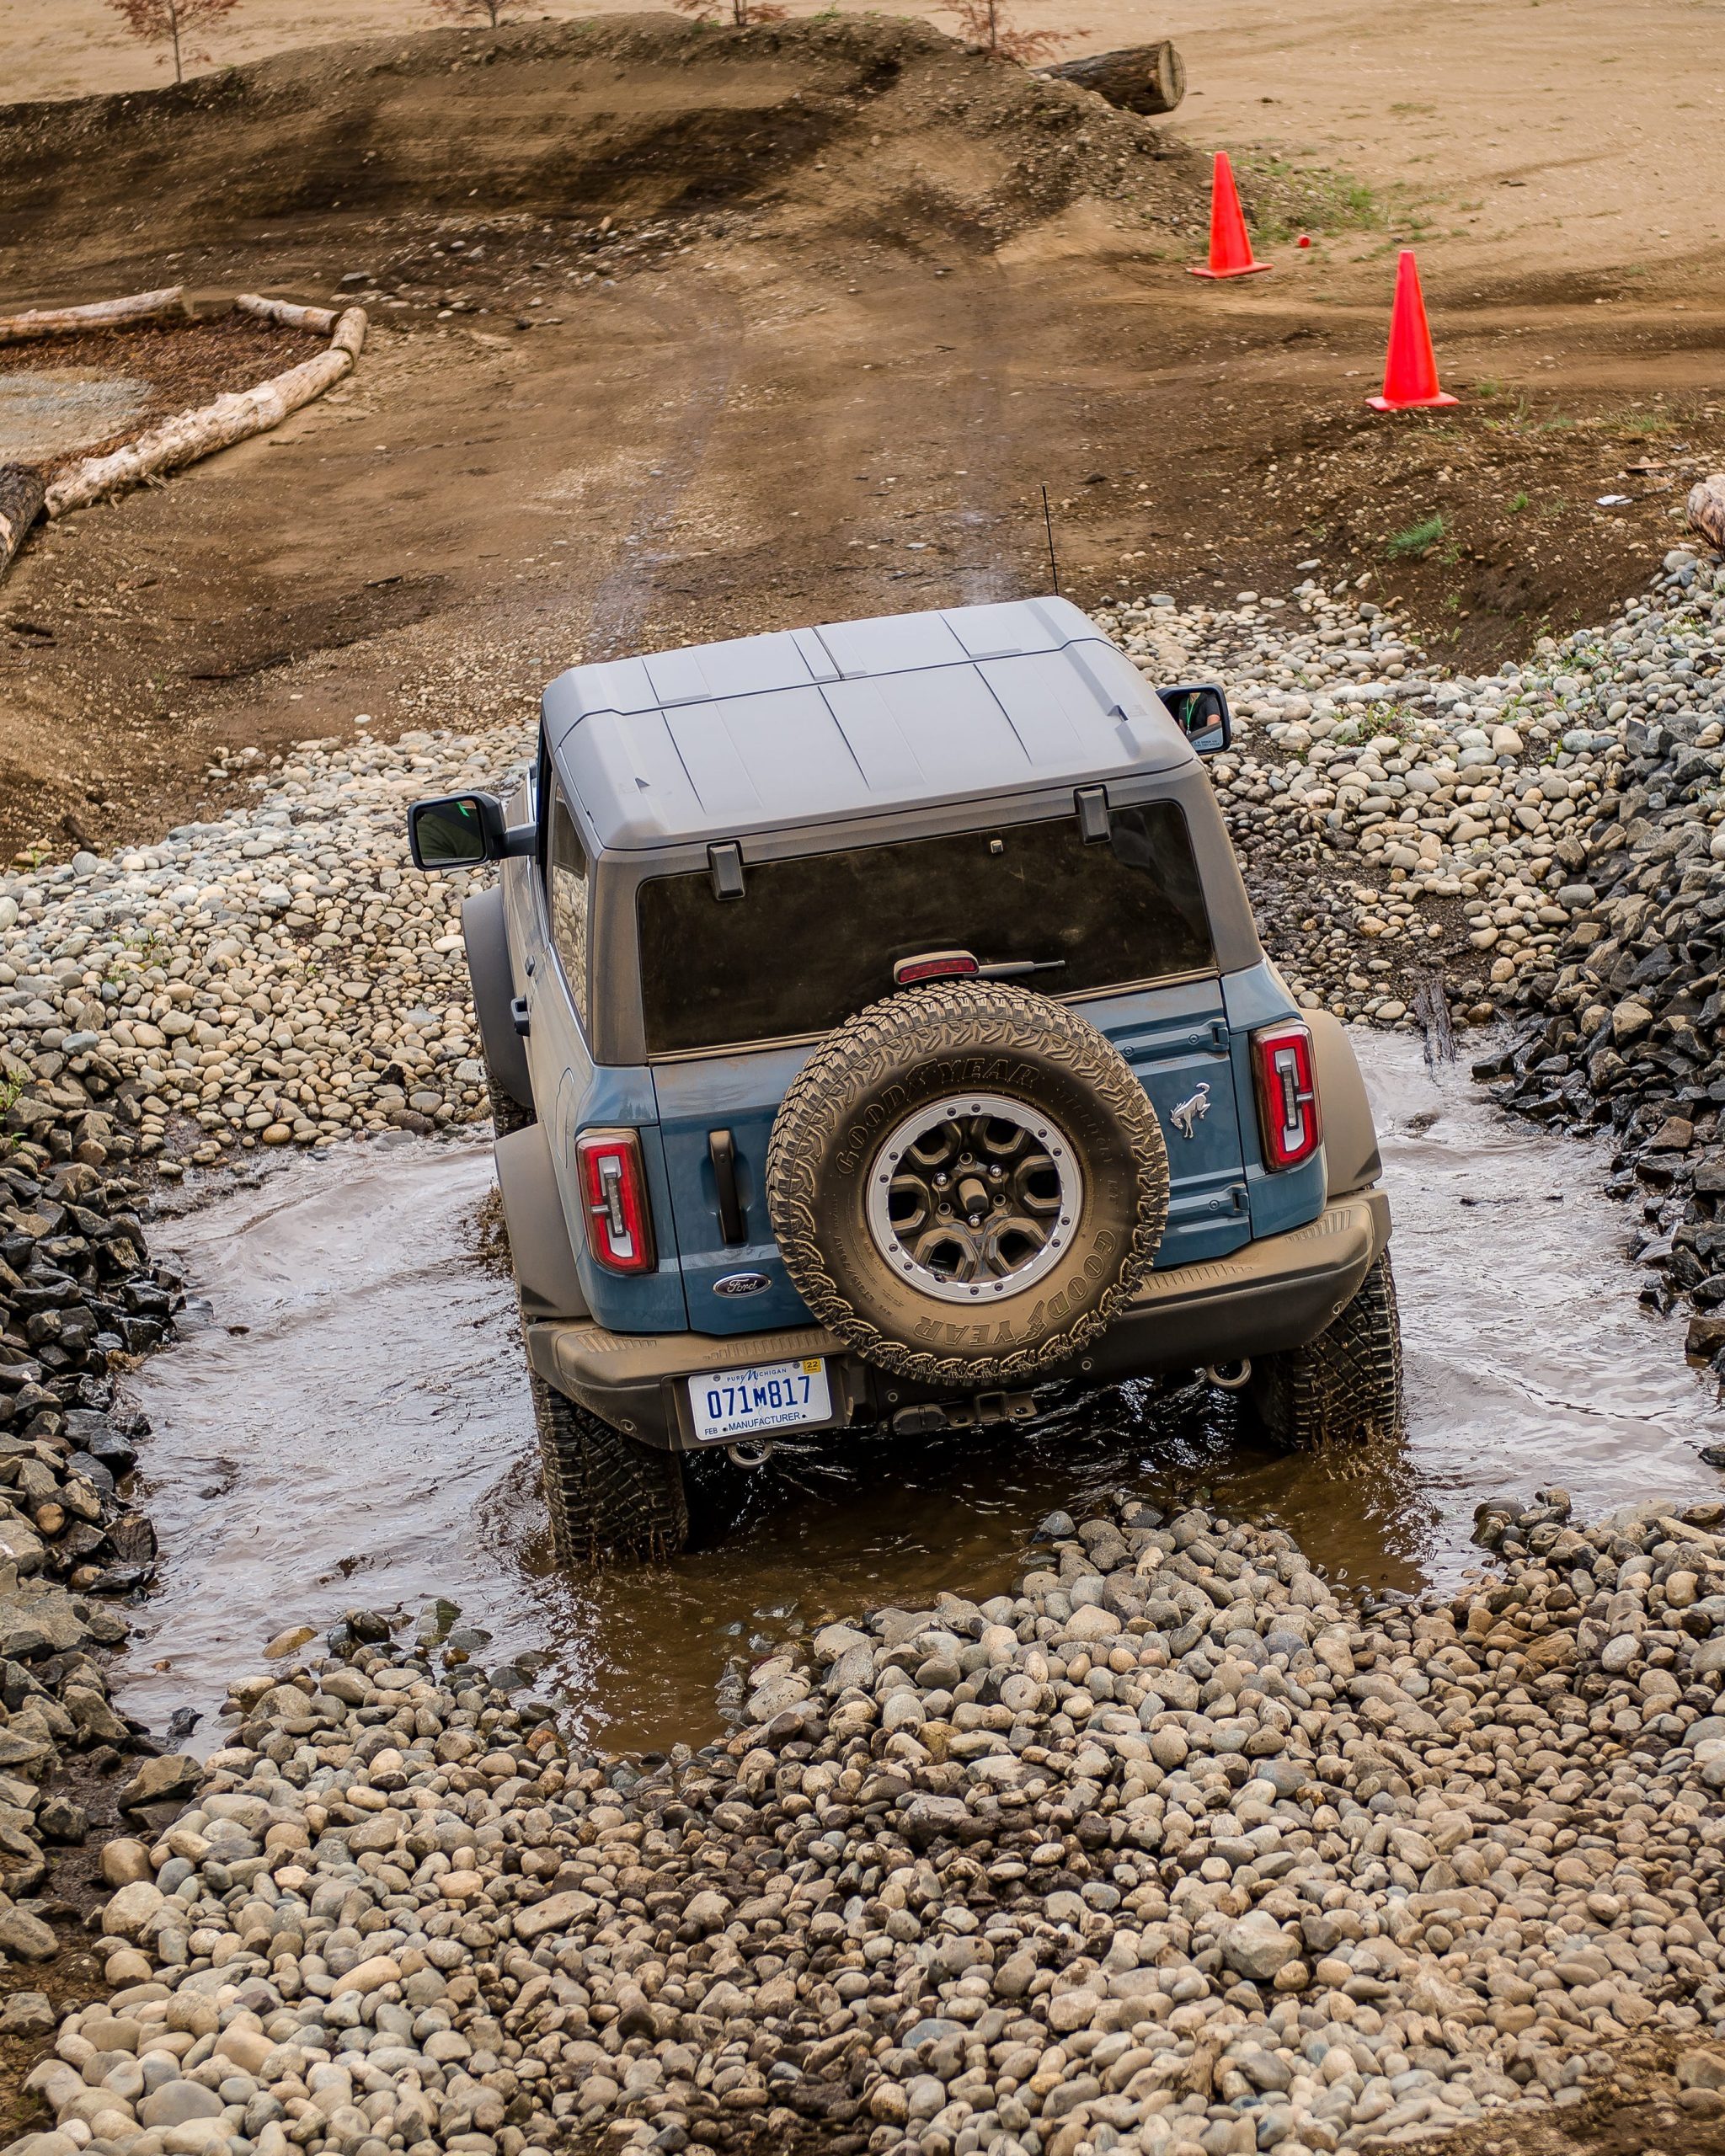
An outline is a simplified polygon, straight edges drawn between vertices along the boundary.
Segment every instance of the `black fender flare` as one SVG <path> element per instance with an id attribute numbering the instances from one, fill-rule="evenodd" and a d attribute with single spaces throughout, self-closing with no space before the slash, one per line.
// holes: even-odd
<path id="1" fill-rule="evenodd" d="M 469 975 L 485 1064 L 494 1081 L 529 1116 L 535 1113 L 525 1043 L 514 1025 L 511 1006 L 515 993 L 508 946 L 502 889 L 494 885 L 464 901 L 461 915 Z"/>
<path id="2" fill-rule="evenodd" d="M 1308 1009 L 1299 1013 L 1311 1033 L 1322 1122 L 1327 1174 L 1327 1197 L 1331 1199 L 1351 1194 L 1380 1180 L 1383 1170 L 1376 1134 L 1365 1084 L 1345 1026 L 1330 1012 Z"/>
<path id="3" fill-rule="evenodd" d="M 498 1139 L 493 1150 L 510 1246 L 512 1267 L 526 1319 L 583 1318 L 589 1315 L 553 1170 L 545 1124 L 537 1121 Z"/>

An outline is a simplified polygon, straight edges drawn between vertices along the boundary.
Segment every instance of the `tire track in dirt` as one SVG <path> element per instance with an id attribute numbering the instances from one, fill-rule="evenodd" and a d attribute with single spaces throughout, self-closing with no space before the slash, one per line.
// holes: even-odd
<path id="1" fill-rule="evenodd" d="M 681 506 L 704 467 L 713 434 L 727 407 L 742 346 L 741 312 L 731 296 L 711 290 L 712 309 L 703 318 L 697 340 L 681 339 L 686 314 L 660 301 L 649 302 L 647 312 L 667 330 L 667 348 L 678 350 L 686 388 L 676 437 L 654 472 L 662 483 L 638 497 L 648 513 L 636 516 L 617 542 L 622 553 L 601 580 L 590 602 L 584 657 L 589 662 L 619 658 L 637 647 L 654 586 L 654 573 L 676 557 L 670 541 Z"/>

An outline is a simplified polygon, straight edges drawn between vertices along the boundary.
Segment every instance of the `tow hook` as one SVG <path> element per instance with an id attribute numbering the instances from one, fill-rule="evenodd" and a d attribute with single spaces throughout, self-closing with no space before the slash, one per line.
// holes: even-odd
<path id="1" fill-rule="evenodd" d="M 772 1456 L 776 1449 L 773 1440 L 762 1438 L 736 1441 L 725 1447 L 727 1458 L 737 1467 L 753 1470 L 765 1465 Z"/>
<path id="2" fill-rule="evenodd" d="M 1212 1364 L 1206 1367 L 1205 1374 L 1209 1381 L 1216 1387 L 1227 1391 L 1236 1391 L 1244 1388 L 1250 1380 L 1253 1365 L 1249 1358 L 1242 1358 L 1234 1361 Z"/>

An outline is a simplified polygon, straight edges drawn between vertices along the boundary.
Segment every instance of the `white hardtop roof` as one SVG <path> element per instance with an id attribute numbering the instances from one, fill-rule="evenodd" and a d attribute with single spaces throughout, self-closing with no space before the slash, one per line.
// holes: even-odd
<path id="1" fill-rule="evenodd" d="M 804 628 L 572 668 L 546 688 L 542 707 L 554 765 L 603 849 L 647 850 L 978 798 L 1021 788 L 1095 783 L 1185 766 L 1194 752 L 1132 662 L 1076 607 L 1060 598 L 1036 598 Z"/>

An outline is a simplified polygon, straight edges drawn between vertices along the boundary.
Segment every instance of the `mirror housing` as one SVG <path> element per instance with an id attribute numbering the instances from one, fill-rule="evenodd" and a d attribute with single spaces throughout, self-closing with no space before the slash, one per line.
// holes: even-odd
<path id="1" fill-rule="evenodd" d="M 1197 754 L 1203 755 L 1218 754 L 1231 746 L 1231 718 L 1224 691 L 1216 685 L 1190 685 L 1159 689 L 1157 695 Z"/>
<path id="2" fill-rule="evenodd" d="M 425 872 L 449 872 L 477 867 L 534 851 L 537 834 L 534 825 L 507 827 L 502 804 L 494 794 L 478 792 L 426 798 L 413 804 L 408 813 L 408 830 L 414 865 Z"/>

